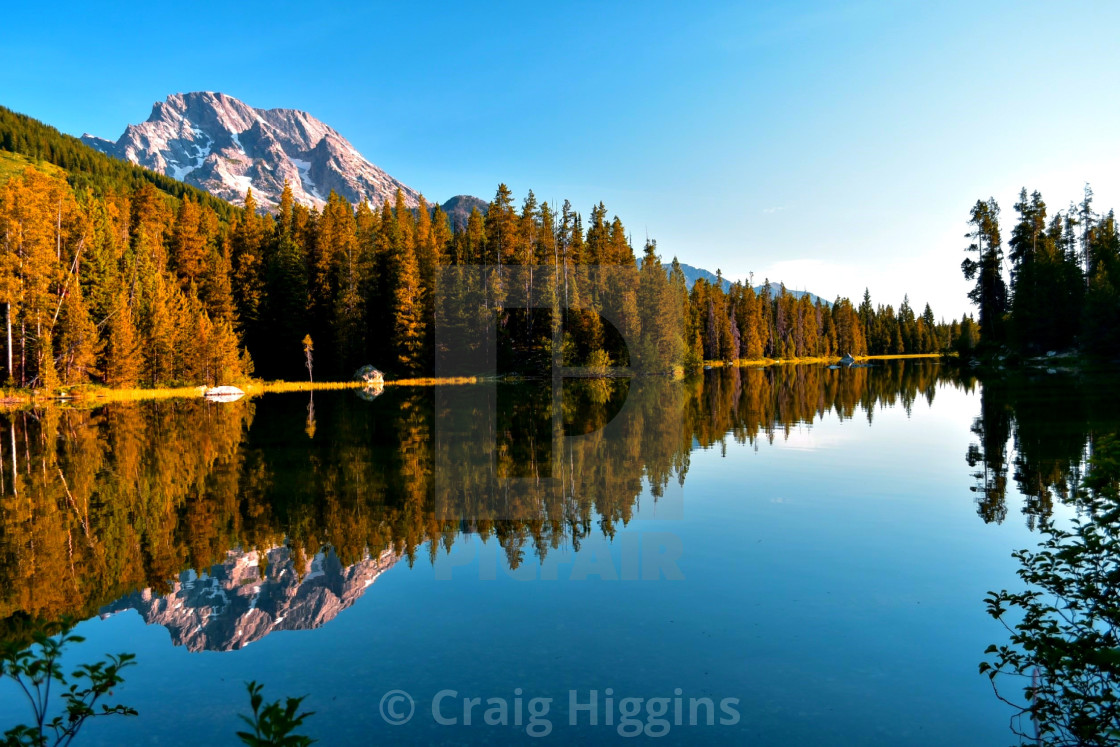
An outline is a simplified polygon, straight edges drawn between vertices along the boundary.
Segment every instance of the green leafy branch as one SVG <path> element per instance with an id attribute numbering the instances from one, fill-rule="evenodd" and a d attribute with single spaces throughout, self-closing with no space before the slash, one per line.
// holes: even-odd
<path id="1" fill-rule="evenodd" d="M 122 670 L 135 664 L 135 655 L 127 653 L 107 656 L 105 660 L 79 665 L 69 676 L 64 672 L 60 660 L 67 645 L 84 642 L 84 638 L 71 633 L 73 621 L 68 618 L 52 626 L 40 625 L 31 635 L 32 645 L 14 641 L 0 644 L 0 677 L 12 680 L 29 702 L 33 716 L 31 724 L 19 724 L 4 732 L 2 747 L 65 747 L 71 744 L 85 722 L 91 718 L 115 715 L 136 716 L 138 711 L 125 705 L 99 702 L 113 694 L 113 689 L 123 682 Z M 253 716 L 239 715 L 253 730 L 236 732 L 241 742 L 252 747 L 306 747 L 315 741 L 311 738 L 293 733 L 313 712 L 297 713 L 305 696 L 265 704 L 261 692 L 263 687 L 254 681 L 247 683 Z M 61 714 L 50 716 L 52 687 L 61 693 Z"/>
<path id="2" fill-rule="evenodd" d="M 1017 573 L 1029 588 L 1018 592 L 990 592 L 984 599 L 988 613 L 1008 630 L 1010 643 L 989 646 L 985 652 L 990 658 L 979 665 L 980 673 L 988 675 L 998 698 L 1017 709 L 1010 726 L 1015 734 L 1044 745 L 1120 745 L 1120 493 L 1120 444 L 1113 438 L 1101 438 L 1079 501 L 1079 512 L 1069 529 L 1059 528 L 1048 518 L 1039 527 L 1045 538 L 1036 551 L 1021 550 L 1013 554 L 1021 566 Z M 1022 683 L 1022 702 L 1002 694 L 997 679 L 1010 677 Z"/>
<path id="3" fill-rule="evenodd" d="M 283 706 L 279 700 L 264 705 L 262 693 L 263 686 L 252 680 L 247 684 L 252 710 L 252 716 L 239 715 L 254 731 L 238 731 L 237 735 L 243 743 L 252 747 L 307 747 L 315 742 L 312 738 L 291 733 L 307 718 L 314 715 L 314 711 L 296 714 L 306 696 L 294 698 L 288 697 Z"/>
<path id="4" fill-rule="evenodd" d="M 134 655 L 126 653 L 107 656 L 106 660 L 79 666 L 67 676 L 60 662 L 64 648 L 69 644 L 82 642 L 84 638 L 70 633 L 72 622 L 68 620 L 62 623 L 60 632 L 52 636 L 43 628 L 32 633 L 32 646 L 23 648 L 14 641 L 0 645 L 0 676 L 12 679 L 32 706 L 33 718 L 32 724 L 20 724 L 4 732 L 4 746 L 9 747 L 21 746 L 36 747 L 69 745 L 88 719 L 116 715 L 134 716 L 138 712 L 127 706 L 99 702 L 113 694 L 113 689 L 123 681 L 120 671 L 134 664 Z M 61 714 L 50 716 L 52 686 L 57 686 L 61 699 Z"/>

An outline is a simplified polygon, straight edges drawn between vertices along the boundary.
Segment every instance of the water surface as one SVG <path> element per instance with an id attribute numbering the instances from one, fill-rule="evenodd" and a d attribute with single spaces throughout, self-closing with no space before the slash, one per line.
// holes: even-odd
<path id="1" fill-rule="evenodd" d="M 230 743 L 247 704 L 244 681 L 263 681 L 266 696 L 308 694 L 308 733 L 326 743 L 486 743 L 524 740 L 534 698 L 534 732 L 553 740 L 598 743 L 643 729 L 685 743 L 1010 744 L 1009 712 L 976 669 L 986 646 L 1003 638 L 981 603 L 987 590 L 1018 587 L 1011 550 L 1033 545 L 1039 516 L 1066 510 L 1092 436 L 1116 430 L 1120 416 L 1104 382 L 1058 374 L 985 381 L 930 362 L 897 362 L 858 370 L 812 366 L 712 371 L 685 381 L 650 378 L 387 391 L 370 402 L 349 392 L 273 395 L 227 404 L 181 401 L 18 413 L 0 421 L 3 461 L 0 506 L 0 636 L 18 640 L 30 619 L 74 615 L 87 642 L 74 651 L 74 662 L 123 649 L 139 657 L 117 694 L 142 715 L 87 724 L 81 744 L 183 742 Z M 17 692 L 0 685 L 0 726 L 27 717 Z M 506 705 L 505 725 L 485 724 L 486 699 Z M 408 700 L 382 700 L 395 689 L 408 694 L 415 712 L 403 726 L 386 723 L 408 712 Z"/>

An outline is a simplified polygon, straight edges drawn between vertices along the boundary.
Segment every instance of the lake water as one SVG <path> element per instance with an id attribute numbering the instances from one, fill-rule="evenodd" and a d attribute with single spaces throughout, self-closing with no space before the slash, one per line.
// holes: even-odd
<path id="1" fill-rule="evenodd" d="M 325 744 L 521 742 L 535 734 L 547 741 L 599 744 L 639 732 L 675 743 L 1010 745 L 1009 710 L 976 669 L 986 646 L 1006 638 L 982 605 L 987 590 L 1020 587 L 1011 551 L 1036 544 L 1038 516 L 1071 511 L 1062 500 L 1077 482 L 1090 437 L 1117 430 L 1120 414 L 1110 383 L 1045 372 L 982 382 L 953 368 L 919 360 L 844 370 L 813 366 L 711 371 L 692 379 L 540 382 L 386 391 L 375 399 L 348 392 L 272 395 L 226 404 L 174 401 L 20 413 L 0 418 L 0 637 L 19 640 L 30 618 L 76 617 L 86 642 L 74 648 L 71 663 L 123 650 L 138 655 L 116 697 L 141 715 L 87 723 L 78 744 L 231 743 L 249 704 L 243 683 L 260 680 L 267 699 L 307 694 L 307 732 Z M 0 683 L 0 729 L 27 718 L 29 710 L 10 682 Z"/>

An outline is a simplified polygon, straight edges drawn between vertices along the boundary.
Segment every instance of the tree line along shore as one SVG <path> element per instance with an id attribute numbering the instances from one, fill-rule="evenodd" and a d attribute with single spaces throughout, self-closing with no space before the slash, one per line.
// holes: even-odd
<path id="1" fill-rule="evenodd" d="M 749 283 L 699 280 L 689 287 L 677 262 L 663 262 L 652 239 L 636 253 L 623 222 L 599 203 L 585 216 L 568 204 L 539 203 L 531 191 L 518 204 L 503 184 L 485 209 L 453 222 L 440 208 L 409 209 L 401 196 L 378 207 L 349 204 L 333 192 L 321 209 L 300 205 L 286 189 L 277 205 L 260 205 L 250 191 L 243 206 L 231 205 L 175 180 L 105 156 L 37 121 L 0 109 L 0 379 L 11 391 L 50 393 L 114 390 L 167 390 L 193 386 L 307 379 L 303 340 L 314 340 L 316 379 L 346 381 L 359 366 L 373 363 L 394 378 L 430 378 L 438 373 L 435 324 L 493 326 L 499 373 L 530 374 L 553 364 L 661 372 L 697 369 L 706 362 L 816 359 L 972 351 L 980 341 L 979 326 L 971 317 L 938 322 L 928 304 L 918 313 L 906 297 L 897 307 L 839 298 L 829 303 L 765 282 L 757 292 Z M 446 308 L 436 286 L 449 268 L 496 267 L 469 290 L 485 301 Z M 527 275 L 537 295 L 530 309 L 514 306 L 514 281 Z M 609 284 L 593 278 L 603 268 L 611 270 Z"/>

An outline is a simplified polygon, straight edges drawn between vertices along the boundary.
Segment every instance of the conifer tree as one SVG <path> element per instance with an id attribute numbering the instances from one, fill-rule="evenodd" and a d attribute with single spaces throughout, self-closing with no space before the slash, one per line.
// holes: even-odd
<path id="1" fill-rule="evenodd" d="M 1120 236 L 1114 215 L 1111 211 L 1087 232 L 1087 249 L 1090 271 L 1089 284 L 1085 297 L 1084 343 L 1092 353 L 1103 356 L 1113 356 L 1120 352 Z M 1087 199 L 1092 195 L 1087 191 Z"/>
<path id="2" fill-rule="evenodd" d="M 177 276 L 181 287 L 185 288 L 192 283 L 198 283 L 205 270 L 208 258 L 208 238 L 204 232 L 202 210 L 198 204 L 188 198 L 180 204 L 173 229 L 170 255 L 171 265 Z"/>
<path id="3" fill-rule="evenodd" d="M 434 250 L 434 258 L 436 266 L 450 264 L 449 248 L 452 238 L 452 232 L 448 216 L 438 204 L 433 209 L 431 221 L 430 242 Z"/>
<path id="4" fill-rule="evenodd" d="M 118 294 L 116 307 L 108 322 L 109 329 L 107 351 L 107 358 L 105 366 L 105 383 L 111 387 L 120 388 L 134 387 L 138 383 L 143 363 L 140 352 L 138 337 L 134 323 L 127 292 L 123 289 Z"/>
<path id="5" fill-rule="evenodd" d="M 740 310 L 740 329 L 742 333 L 740 357 L 751 360 L 756 360 L 763 357 L 761 306 L 760 302 L 752 287 L 748 283 L 741 291 L 739 306 Z"/>
<path id="6" fill-rule="evenodd" d="M 307 328 L 308 294 L 307 258 L 295 235 L 293 198 L 290 186 L 286 181 L 279 205 L 274 236 L 275 247 L 269 254 L 270 259 L 265 269 L 266 285 L 266 317 L 271 343 L 256 353 L 262 360 L 262 367 L 292 377 L 299 375 L 299 367 L 290 362 L 291 354 L 298 349 L 301 331 Z M 358 241 L 363 241 L 359 234 Z"/>
<path id="7" fill-rule="evenodd" d="M 965 236 L 974 240 L 965 251 L 977 255 L 977 259 L 966 258 L 961 265 L 966 280 L 975 280 L 975 286 L 969 293 L 969 298 L 979 307 L 979 323 L 986 341 L 996 345 L 1004 340 L 1004 315 L 1007 305 L 1007 290 L 1002 274 L 1002 244 L 998 219 L 1000 207 L 992 197 L 987 201 L 977 201 L 971 212 L 969 223 L 974 229 Z"/>
<path id="8" fill-rule="evenodd" d="M 330 242 L 329 257 L 335 266 L 326 268 L 326 273 L 330 276 L 331 308 L 325 322 L 334 332 L 336 371 L 348 370 L 359 365 L 366 352 L 366 306 L 364 301 L 370 268 L 370 260 L 362 251 L 362 246 L 357 240 L 353 208 L 341 197 L 333 191 L 320 219 L 320 243 Z"/>
<path id="9" fill-rule="evenodd" d="M 661 371 L 669 370 L 680 362 L 680 321 L 676 313 L 676 304 L 671 303 L 669 297 L 670 290 L 668 277 L 656 252 L 656 242 L 647 239 L 639 273 L 638 310 L 641 332 L 637 359 L 638 367 L 646 370 Z"/>
<path id="10" fill-rule="evenodd" d="M 423 293 L 416 259 L 411 247 L 405 245 L 401 250 L 399 258 L 399 267 L 395 292 L 394 336 L 397 361 L 403 369 L 411 373 L 419 372 L 422 368 L 424 358 L 423 344 L 425 336 Z"/>
<path id="11" fill-rule="evenodd" d="M 86 383 L 91 375 L 97 374 L 97 358 L 102 346 L 97 329 L 90 317 L 85 301 L 81 283 L 74 283 L 62 307 L 58 325 L 58 348 L 59 373 L 63 383 L 67 385 L 74 385 Z"/>
<path id="12" fill-rule="evenodd" d="M 231 250 L 230 254 L 232 287 L 238 321 L 250 342 L 260 334 L 261 313 L 264 300 L 264 252 L 266 240 L 264 220 L 258 214 L 256 201 L 250 188 L 246 194 L 243 211 L 231 230 Z M 222 318 L 228 321 L 228 317 L 223 313 Z"/>
<path id="13" fill-rule="evenodd" d="M 208 383 L 219 385 L 235 383 L 251 372 L 251 361 L 240 350 L 236 333 L 231 323 L 222 319 L 211 325 L 210 343 L 208 352 L 210 359 L 209 367 L 212 372 L 212 377 Z"/>
<path id="14" fill-rule="evenodd" d="M 588 227 L 585 238 L 584 259 L 587 264 L 593 265 L 610 264 L 610 228 L 607 222 L 607 212 L 604 204 L 601 202 L 592 208 Z"/>
<path id="15" fill-rule="evenodd" d="M 143 337 L 144 379 L 152 386 L 165 385 L 175 381 L 175 322 L 172 315 L 170 295 L 168 285 L 161 276 L 155 276 L 149 289 L 148 312 Z"/>
<path id="16" fill-rule="evenodd" d="M 489 204 L 485 219 L 486 243 L 486 252 L 482 263 L 497 265 L 500 271 L 503 266 L 510 263 L 513 254 L 518 222 L 517 216 L 514 210 L 512 193 L 505 184 L 499 184 L 494 200 Z"/>
<path id="17" fill-rule="evenodd" d="M 39 388 L 49 391 L 57 389 L 60 382 L 54 359 L 52 337 L 49 329 L 41 327 L 36 346 L 37 354 L 35 382 Z"/>
<path id="18" fill-rule="evenodd" d="M 689 295 L 686 280 L 678 259 L 674 256 L 669 273 L 668 303 L 675 307 L 675 314 L 680 319 L 681 341 L 681 361 L 685 368 L 694 368 L 702 364 L 702 356 L 699 349 L 698 331 L 695 326 L 691 312 Z"/>

